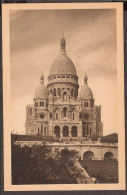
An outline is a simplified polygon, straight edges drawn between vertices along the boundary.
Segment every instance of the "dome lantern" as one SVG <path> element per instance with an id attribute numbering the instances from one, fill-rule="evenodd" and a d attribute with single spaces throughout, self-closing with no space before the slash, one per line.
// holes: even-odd
<path id="1" fill-rule="evenodd" d="M 87 84 L 88 78 L 86 72 L 85 73 L 84 80 L 84 84 Z"/>
<path id="2" fill-rule="evenodd" d="M 62 53 L 66 53 L 65 46 L 66 46 L 66 42 L 64 37 L 64 33 L 60 41 L 61 51 Z"/>
<path id="3" fill-rule="evenodd" d="M 40 83 L 43 84 L 44 84 L 44 79 L 43 70 L 41 73 L 40 79 Z"/>

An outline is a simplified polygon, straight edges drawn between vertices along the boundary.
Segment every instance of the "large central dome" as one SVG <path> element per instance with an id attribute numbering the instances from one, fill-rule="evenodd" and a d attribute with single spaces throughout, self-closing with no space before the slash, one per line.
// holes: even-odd
<path id="1" fill-rule="evenodd" d="M 66 41 L 65 43 L 65 39 L 63 36 L 60 42 L 61 48 L 60 55 L 56 58 L 51 67 L 49 76 L 55 75 L 59 75 L 64 74 L 77 76 L 76 70 L 74 65 L 72 61 L 67 55 L 65 49 Z"/>
<path id="2" fill-rule="evenodd" d="M 48 76 L 62 74 L 67 74 L 77 76 L 76 70 L 74 65 L 70 58 L 65 54 L 60 54 L 55 60 L 52 65 L 50 71 L 50 75 Z"/>

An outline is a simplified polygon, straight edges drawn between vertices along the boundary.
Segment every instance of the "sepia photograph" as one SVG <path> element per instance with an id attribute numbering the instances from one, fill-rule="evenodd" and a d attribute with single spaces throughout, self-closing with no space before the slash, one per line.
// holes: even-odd
<path id="1" fill-rule="evenodd" d="M 124 75 L 123 52 L 123 3 L 105 3 L 99 4 L 93 3 L 89 4 L 85 3 L 74 4 L 46 4 L 41 4 L 3 5 L 3 68 L 4 112 L 4 174 L 5 190 L 72 190 L 94 190 L 125 189 L 125 150 L 124 99 Z"/>

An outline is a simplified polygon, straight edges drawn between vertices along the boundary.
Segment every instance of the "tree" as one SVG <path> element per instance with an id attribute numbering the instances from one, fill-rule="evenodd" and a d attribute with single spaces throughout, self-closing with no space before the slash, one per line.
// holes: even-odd
<path id="1" fill-rule="evenodd" d="M 67 167 L 71 164 L 68 163 L 72 163 L 72 159 L 74 159 L 73 155 L 71 155 L 71 152 L 69 157 L 69 153 L 65 156 L 63 150 L 62 152 L 57 149 L 53 150 L 52 149 L 52 148 L 45 145 L 37 146 L 39 145 L 34 145 L 31 147 L 26 146 L 22 147 L 19 145 L 12 144 L 12 184 L 46 184 L 53 183 L 51 184 L 72 183 L 77 183 L 76 179 L 73 174 L 71 174 Z"/>

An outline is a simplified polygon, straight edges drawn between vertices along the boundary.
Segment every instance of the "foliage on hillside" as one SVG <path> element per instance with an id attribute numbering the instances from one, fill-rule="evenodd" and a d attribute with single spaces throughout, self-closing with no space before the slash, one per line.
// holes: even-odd
<path id="1" fill-rule="evenodd" d="M 77 183 L 76 176 L 75 178 L 75 173 L 71 171 L 70 167 L 74 167 L 74 162 L 78 157 L 78 153 L 75 151 L 69 151 L 65 149 L 61 151 L 58 151 L 57 149 L 53 152 L 51 148 L 44 145 L 40 146 L 34 145 L 31 147 L 26 146 L 22 147 L 20 145 L 16 145 L 12 142 L 12 184 L 63 184 L 67 183 L 70 184 Z"/>

